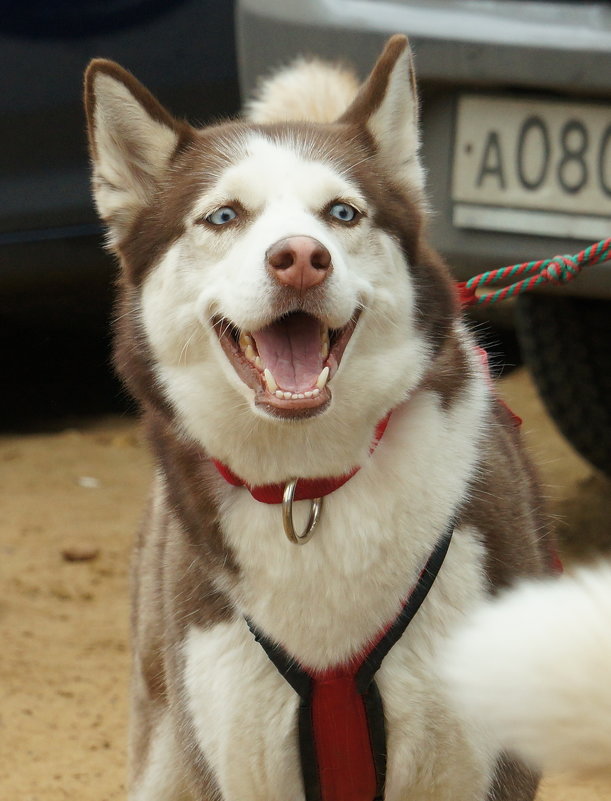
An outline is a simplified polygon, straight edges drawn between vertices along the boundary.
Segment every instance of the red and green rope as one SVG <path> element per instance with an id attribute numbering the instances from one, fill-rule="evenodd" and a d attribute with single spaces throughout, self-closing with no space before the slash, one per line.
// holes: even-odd
<path id="1" fill-rule="evenodd" d="M 574 280 L 584 267 L 602 263 L 611 259 L 611 238 L 607 238 L 592 245 L 575 255 L 563 255 L 548 259 L 521 263 L 498 269 L 485 272 L 457 285 L 461 301 L 464 306 L 485 305 L 498 302 L 546 285 L 559 285 Z M 503 285 L 499 290 L 481 293 L 482 288 L 498 286 Z M 510 283 L 515 278 L 520 279 Z"/>

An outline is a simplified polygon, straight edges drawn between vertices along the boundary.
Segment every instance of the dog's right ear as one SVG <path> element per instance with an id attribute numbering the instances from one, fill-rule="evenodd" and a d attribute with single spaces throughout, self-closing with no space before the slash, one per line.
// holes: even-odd
<path id="1" fill-rule="evenodd" d="M 379 59 L 348 110 L 340 118 L 341 122 L 355 123 L 364 127 L 373 138 L 379 159 L 390 175 L 409 189 L 421 193 L 424 187 L 424 174 L 419 157 L 419 110 L 413 60 L 407 37 L 396 35 L 389 39 Z"/>
<path id="2" fill-rule="evenodd" d="M 90 151 L 93 167 L 93 191 L 98 212 L 108 227 L 109 241 L 113 247 L 119 243 L 140 211 L 149 203 L 156 188 L 181 140 L 188 132 L 190 126 L 173 118 L 150 93 L 128 72 L 114 62 L 96 58 L 89 65 L 85 74 L 85 106 L 88 123 Z"/>

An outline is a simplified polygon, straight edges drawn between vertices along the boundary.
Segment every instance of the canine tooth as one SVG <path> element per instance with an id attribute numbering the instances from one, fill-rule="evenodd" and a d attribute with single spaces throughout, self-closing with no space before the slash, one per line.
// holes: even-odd
<path id="1" fill-rule="evenodd" d="M 324 388 L 327 382 L 329 374 L 329 366 L 326 366 L 321 372 L 316 383 L 316 387 L 320 390 Z"/>
<path id="2" fill-rule="evenodd" d="M 244 352 L 247 359 L 252 362 L 254 363 L 257 356 L 257 354 L 253 347 L 249 344 L 246 348 Z"/>
<path id="3" fill-rule="evenodd" d="M 284 399 L 284 393 L 280 390 L 276 390 L 274 393 L 276 396 L 277 397 L 281 399 Z"/>
<path id="4" fill-rule="evenodd" d="M 329 354 L 329 343 L 327 338 L 326 342 L 324 339 L 321 345 L 321 355 L 324 361 L 325 358 L 326 359 Z"/>
<path id="5" fill-rule="evenodd" d="M 274 393 L 278 394 L 277 391 L 277 385 L 273 375 L 269 369 L 265 367 L 264 374 L 264 378 L 267 388 L 270 393 Z"/>

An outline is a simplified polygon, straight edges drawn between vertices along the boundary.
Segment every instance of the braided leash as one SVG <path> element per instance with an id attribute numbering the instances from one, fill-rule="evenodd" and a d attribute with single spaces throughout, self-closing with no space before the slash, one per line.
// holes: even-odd
<path id="1" fill-rule="evenodd" d="M 464 306 L 486 305 L 502 301 L 507 298 L 527 292 L 534 288 L 549 284 L 558 285 L 568 282 L 576 278 L 584 267 L 602 263 L 611 258 L 611 237 L 592 245 L 575 255 L 562 255 L 549 259 L 527 262 L 485 272 L 457 285 L 461 301 Z M 517 277 L 521 279 L 494 291 L 476 294 L 482 287 L 499 286 Z"/>

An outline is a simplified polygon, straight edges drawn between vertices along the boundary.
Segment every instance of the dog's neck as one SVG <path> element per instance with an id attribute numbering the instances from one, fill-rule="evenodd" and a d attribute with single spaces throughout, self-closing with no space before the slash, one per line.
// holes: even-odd
<path id="1" fill-rule="evenodd" d="M 282 503 L 286 484 L 279 483 L 256 485 L 251 485 L 232 472 L 228 466 L 217 460 L 213 459 L 213 463 L 222 477 L 231 485 L 239 487 L 243 486 L 247 488 L 255 500 L 269 504 L 278 504 Z M 350 480 L 360 469 L 359 464 L 350 471 L 340 476 L 315 479 L 298 479 L 295 490 L 294 500 L 313 500 L 330 494 Z M 374 451 L 385 431 L 391 415 L 390 411 L 376 426 L 373 440 L 370 449 L 370 454 Z"/>

